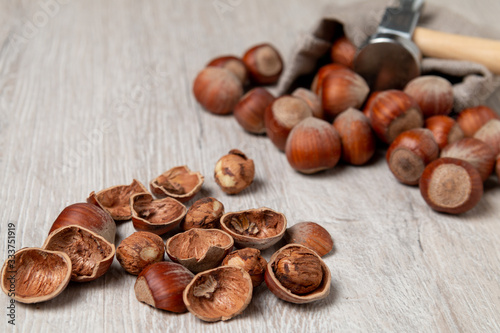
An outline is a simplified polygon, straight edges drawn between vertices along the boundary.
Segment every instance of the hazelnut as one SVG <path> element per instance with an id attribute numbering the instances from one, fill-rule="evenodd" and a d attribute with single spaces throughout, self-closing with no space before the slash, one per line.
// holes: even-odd
<path id="1" fill-rule="evenodd" d="M 201 189 L 205 178 L 198 172 L 193 172 L 186 166 L 177 166 L 165 172 L 153 180 L 150 184 L 151 192 L 157 196 L 162 197 L 171 197 L 181 202 L 186 202 L 193 198 Z"/>
<path id="2" fill-rule="evenodd" d="M 330 54 L 332 62 L 341 64 L 349 68 L 353 68 L 353 64 L 357 51 L 356 47 L 346 36 L 342 36 L 334 41 L 333 45 L 332 45 Z"/>
<path id="3" fill-rule="evenodd" d="M 196 99 L 204 108 L 212 113 L 220 115 L 231 113 L 243 94 L 243 89 L 241 81 L 228 69 L 217 67 L 207 67 L 200 72 L 194 81 L 193 92 Z"/>
<path id="4" fill-rule="evenodd" d="M 288 244 L 293 244 L 291 243 L 302 245 L 316 252 L 320 256 L 322 257 L 330 252 L 333 248 L 333 241 L 328 231 L 317 223 L 311 222 L 300 222 L 287 229 L 285 235 L 285 239 Z"/>
<path id="5" fill-rule="evenodd" d="M 420 108 L 425 119 L 436 115 L 447 115 L 452 111 L 454 99 L 452 84 L 447 80 L 441 77 L 432 75 L 427 75 L 414 78 L 405 87 L 404 92 L 413 97 L 420 107 Z"/>
<path id="6" fill-rule="evenodd" d="M 239 193 L 252 184 L 255 173 L 255 169 L 253 160 L 248 158 L 244 153 L 236 149 L 233 149 L 226 155 L 220 158 L 216 164 L 214 172 L 214 177 L 216 182 L 225 193 L 230 194 L 235 194 Z"/>
<path id="7" fill-rule="evenodd" d="M 492 109 L 486 106 L 481 105 L 474 107 L 465 109 L 459 113 L 457 118 L 457 122 L 461 128 L 464 133 L 465 137 L 471 137 L 484 125 L 491 119 L 498 119 L 499 117 Z"/>
<path id="8" fill-rule="evenodd" d="M 332 119 L 342 112 L 351 107 L 356 108 L 360 108 L 363 104 L 368 95 L 370 90 L 365 80 L 353 71 L 348 69 L 334 71 L 325 77 L 322 83 L 321 99 L 326 118 Z"/>
<path id="9" fill-rule="evenodd" d="M 57 251 L 51 251 L 35 248 L 24 248 L 15 252 L 13 258 L 9 257 L 4 263 L 1 274 L 1 287 L 4 293 L 18 302 L 25 303 L 37 303 L 47 301 L 56 297 L 66 288 L 70 280 L 72 267 L 71 261 L 67 254 Z M 15 279 L 11 279 L 14 274 Z"/>
<path id="10" fill-rule="evenodd" d="M 370 120 L 371 114 L 371 108 L 373 107 L 373 103 L 380 92 L 381 91 L 375 91 L 370 94 L 365 102 L 365 103 L 362 110 L 363 114 Z"/>
<path id="11" fill-rule="evenodd" d="M 464 213 L 475 207 L 482 197 L 483 191 L 483 184 L 479 172 L 469 163 L 460 159 L 450 158 L 439 158 L 427 166 L 424 171 L 420 180 L 420 189 L 422 197 L 431 208 L 437 211 L 452 214 L 459 214 Z"/>
<path id="12" fill-rule="evenodd" d="M 247 67 L 251 78 L 254 83 L 260 85 L 266 85 L 276 83 L 281 75 L 283 68 L 283 61 L 278 51 L 270 44 L 261 44 L 253 47 L 246 52 L 243 57 L 243 61 Z"/>
<path id="13" fill-rule="evenodd" d="M 330 64 L 328 64 L 320 68 L 315 76 L 311 85 L 311 89 L 310 90 L 319 96 L 321 96 L 321 92 L 323 80 L 331 73 L 340 70 L 349 69 L 345 66 L 340 64 L 334 63 Z"/>
<path id="14" fill-rule="evenodd" d="M 495 155 L 493 151 L 489 146 L 489 145 L 478 139 L 472 138 L 466 138 L 446 146 L 441 153 L 440 157 L 448 157 L 460 159 L 468 162 L 478 170 L 483 181 L 487 179 L 493 170 L 495 162 Z"/>
<path id="15" fill-rule="evenodd" d="M 218 229 L 191 229 L 185 232 L 177 234 L 166 241 L 166 251 L 169 258 L 173 261 L 181 264 L 194 273 L 196 273 L 214 268 L 220 264 L 225 256 L 232 250 L 234 243 L 233 239 L 230 235 L 223 231 Z"/>
<path id="16" fill-rule="evenodd" d="M 242 128 L 251 133 L 258 134 L 262 134 L 266 132 L 264 118 L 265 111 L 268 105 L 274 101 L 275 97 L 265 89 L 260 87 L 258 87 L 251 90 L 242 97 L 234 109 L 234 116 L 235 118 Z"/>
<path id="17" fill-rule="evenodd" d="M 311 174 L 334 167 L 339 161 L 341 154 L 341 143 L 339 135 L 334 127 L 329 123 L 323 120 L 309 116 L 293 128 L 288 137 L 285 150 L 288 161 L 292 168 L 300 172 L 307 174 Z"/>
<path id="18" fill-rule="evenodd" d="M 311 109 L 312 111 L 313 116 L 317 118 L 322 119 L 324 118 L 324 114 L 320 98 L 315 93 L 310 90 L 303 88 L 298 87 L 300 88 L 295 89 L 293 93 L 292 94 L 293 97 L 297 97 L 305 101 Z"/>
<path id="19" fill-rule="evenodd" d="M 372 127 L 376 135 L 385 143 L 392 143 L 397 136 L 406 131 L 415 128 L 419 128 L 423 126 L 423 117 L 419 107 L 415 100 L 404 92 L 396 90 L 388 90 L 378 93 L 372 104 L 370 118 Z"/>
<path id="20" fill-rule="evenodd" d="M 130 203 L 130 197 L 135 194 L 144 192 L 148 192 L 145 186 L 138 181 L 134 179 L 130 185 L 121 185 L 108 188 L 98 192 L 91 192 L 87 200 L 87 202 L 98 206 L 110 214 L 113 219 L 118 221 L 129 220 L 131 219 Z"/>
<path id="21" fill-rule="evenodd" d="M 151 232 L 158 235 L 162 235 L 168 232 L 178 226 L 186 215 L 187 209 L 182 203 L 170 197 L 154 200 L 151 194 L 147 193 L 141 193 L 132 196 L 130 202 L 132 213 L 132 221 L 135 229 L 139 231 L 144 231 Z"/>
<path id="22" fill-rule="evenodd" d="M 66 207 L 59 215 L 54 222 L 51 227 L 49 234 L 62 227 L 74 225 L 83 227 L 99 235 L 104 238 L 110 243 L 114 243 L 116 231 L 116 224 L 109 214 L 97 206 L 87 203 L 77 203 Z"/>
<path id="23" fill-rule="evenodd" d="M 420 128 L 406 131 L 399 135 L 390 146 L 387 152 L 386 157 L 387 162 L 392 173 L 401 183 L 409 185 L 417 185 L 426 165 L 433 161 L 439 157 L 439 148 L 430 130 Z"/>
<path id="24" fill-rule="evenodd" d="M 164 261 L 152 264 L 145 268 L 139 275 L 134 286 L 135 295 L 138 301 L 148 304 L 153 307 L 164 310 L 177 313 L 182 313 L 187 311 L 186 307 L 183 300 L 183 293 L 188 284 L 191 282 L 194 276 L 189 270 L 180 264 Z"/>
<path id="25" fill-rule="evenodd" d="M 243 268 L 235 266 L 222 266 L 197 274 L 185 289 L 183 295 L 184 302 L 188 310 L 194 315 L 200 319 L 209 322 L 213 322 L 221 320 L 226 321 L 238 315 L 245 310 L 251 300 L 253 291 L 252 285 L 252 281 L 249 275 Z"/>
<path id="26" fill-rule="evenodd" d="M 250 275 L 252 282 L 254 288 L 260 285 L 264 281 L 264 277 L 265 271 L 267 265 L 267 261 L 262 257 L 259 250 L 254 248 L 244 248 L 239 250 L 234 251 L 227 255 L 222 262 L 221 266 L 237 266 L 243 268 Z"/>
<path id="27" fill-rule="evenodd" d="M 189 208 L 184 219 L 181 223 L 181 228 L 185 231 L 195 228 L 212 229 L 216 228 L 220 228 L 220 219 L 224 213 L 224 207 L 222 203 L 216 199 L 211 197 L 207 197 L 198 200 Z"/>
<path id="28" fill-rule="evenodd" d="M 224 68 L 228 70 L 234 74 L 240 81 L 244 85 L 246 85 L 248 81 L 248 71 L 244 63 L 240 58 L 230 55 L 226 56 L 221 56 L 211 60 L 206 67 L 219 67 Z"/>
<path id="29" fill-rule="evenodd" d="M 350 108 L 337 116 L 333 124 L 333 125 L 340 135 L 342 147 L 342 159 L 349 164 L 358 165 L 362 165 L 367 163 L 371 159 L 375 152 L 375 137 L 371 127 L 369 119 L 360 111 L 354 108 Z"/>
<path id="30" fill-rule="evenodd" d="M 500 154 L 500 119 L 492 119 L 484 125 L 474 134 L 474 138 L 476 138 L 484 142 L 490 146 L 494 152 L 495 156 Z"/>
<path id="31" fill-rule="evenodd" d="M 266 249 L 277 243 L 283 236 L 286 230 L 287 221 L 284 214 L 276 212 L 271 209 L 263 207 L 263 208 L 245 210 L 236 212 L 232 212 L 224 214 L 221 219 L 221 228 L 229 234 L 234 240 L 237 246 L 242 247 L 251 247 L 261 250 Z"/>
<path id="32" fill-rule="evenodd" d="M 328 268 L 321 258 L 313 251 L 304 246 L 297 244 L 290 244 L 283 247 L 273 254 L 268 264 L 265 275 L 265 281 L 269 289 L 279 298 L 289 302 L 300 304 L 312 302 L 327 297 L 330 291 L 331 278 L 331 274 Z"/>
<path id="33" fill-rule="evenodd" d="M 464 138 L 464 134 L 462 130 L 458 124 L 454 119 L 447 116 L 441 115 L 433 116 L 425 120 L 425 128 L 429 129 L 433 134 L 435 139 L 438 145 L 441 150 L 449 144 L 456 142 Z"/>
<path id="34" fill-rule="evenodd" d="M 296 97 L 286 95 L 278 98 L 266 108 L 265 117 L 266 132 L 269 138 L 278 149 L 283 151 L 285 148 L 287 137 L 294 126 L 307 117 L 312 117 L 312 111 L 305 101 Z"/>
<path id="35" fill-rule="evenodd" d="M 164 257 L 165 247 L 162 238 L 155 234 L 148 232 L 135 232 L 121 242 L 116 251 L 116 257 L 121 266 L 129 273 L 137 276 L 144 268 L 153 263 L 163 261 Z"/>
<path id="36" fill-rule="evenodd" d="M 105 274 L 111 265 L 115 254 L 115 246 L 99 235 L 87 229 L 77 226 L 66 226 L 53 231 L 46 239 L 42 248 L 49 251 L 57 251 L 66 253 L 70 259 L 72 264 L 71 281 L 82 282 L 92 281 Z"/>

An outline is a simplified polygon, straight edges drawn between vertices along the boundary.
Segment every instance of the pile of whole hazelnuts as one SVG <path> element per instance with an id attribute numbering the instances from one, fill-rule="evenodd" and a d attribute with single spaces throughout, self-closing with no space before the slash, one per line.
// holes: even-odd
<path id="1" fill-rule="evenodd" d="M 133 287 L 137 300 L 159 309 L 177 313 L 189 312 L 202 320 L 211 322 L 230 319 L 243 312 L 251 301 L 254 289 L 264 281 L 271 292 L 281 299 L 293 303 L 307 303 L 322 299 L 329 295 L 332 274 L 322 258 L 333 249 L 333 241 L 327 230 L 313 222 L 299 222 L 288 228 L 285 214 L 264 207 L 226 213 L 223 203 L 212 197 L 204 197 L 195 201 L 188 209 L 185 204 L 199 193 L 205 180 L 201 173 L 192 171 L 186 166 L 176 166 L 150 181 L 150 191 L 140 182 L 134 179 L 131 184 L 114 186 L 89 194 L 86 203 L 76 203 L 65 208 L 53 223 L 48 236 L 41 247 L 23 248 L 7 258 L 3 266 L 1 276 L 1 288 L 10 298 L 23 303 L 37 303 L 50 300 L 62 293 L 70 281 L 79 282 L 93 281 L 103 276 L 109 269 L 115 257 L 125 271 L 138 277 Z M 224 192 L 231 195 L 238 194 L 253 183 L 255 163 L 241 151 L 234 149 L 215 163 L 214 180 Z M 131 220 L 136 231 L 127 237 L 115 248 L 116 222 Z M 268 262 L 260 253 L 283 239 L 287 243 L 273 254 Z M 165 261 L 165 252 L 170 260 Z"/>
<path id="2" fill-rule="evenodd" d="M 427 204 L 436 211 L 454 214 L 464 213 L 476 206 L 483 194 L 483 182 L 495 171 L 500 179 L 500 117 L 493 109 L 482 105 L 462 110 L 453 110 L 454 100 L 452 85 L 446 78 L 433 75 L 420 76 L 412 80 L 401 90 L 371 91 L 366 81 L 352 69 L 357 48 L 344 36 L 335 40 L 329 55 L 331 62 L 319 68 L 309 89 L 299 87 L 289 95 L 275 97 L 262 86 L 276 83 L 283 69 L 283 61 L 277 50 L 269 44 L 258 45 L 248 50 L 243 57 L 225 56 L 214 59 L 196 77 L 193 88 L 194 97 L 207 110 L 216 114 L 232 114 L 243 129 L 252 134 L 266 134 L 279 151 L 284 151 L 291 167 L 301 173 L 310 174 L 335 167 L 341 158 L 347 164 L 365 165 L 373 156 L 377 147 L 387 148 L 386 159 L 390 170 L 398 181 L 407 185 L 419 185 L 422 196 Z"/>

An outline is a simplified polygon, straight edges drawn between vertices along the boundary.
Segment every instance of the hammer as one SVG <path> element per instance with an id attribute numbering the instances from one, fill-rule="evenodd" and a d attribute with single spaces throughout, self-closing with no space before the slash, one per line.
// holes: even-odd
<path id="1" fill-rule="evenodd" d="M 375 34 L 369 37 L 365 44 L 358 52 L 354 62 L 354 70 L 365 78 L 372 90 L 402 89 L 412 79 L 420 75 L 421 70 L 420 63 L 423 55 L 437 58 L 472 61 L 483 65 L 495 74 L 500 75 L 500 42 L 482 38 L 470 37 L 435 31 L 426 28 L 416 27 L 423 6 L 424 0 L 400 0 L 400 7 L 388 7 Z"/>

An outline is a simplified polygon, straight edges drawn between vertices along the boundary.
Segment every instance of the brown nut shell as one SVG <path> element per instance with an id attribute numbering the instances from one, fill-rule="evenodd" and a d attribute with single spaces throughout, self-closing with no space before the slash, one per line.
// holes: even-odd
<path id="1" fill-rule="evenodd" d="M 137 275 L 145 268 L 149 265 L 164 260 L 165 246 L 161 237 L 153 233 L 140 231 L 132 234 L 121 242 L 116 251 L 116 257 L 121 266 L 130 274 Z"/>
<path id="2" fill-rule="evenodd" d="M 279 53 L 276 48 L 269 44 L 259 44 L 246 51 L 242 59 L 248 70 L 251 78 L 254 83 L 260 85 L 265 85 L 272 84 L 277 82 L 283 70 L 283 61 Z"/>
<path id="3" fill-rule="evenodd" d="M 261 256 L 260 250 L 253 248 L 244 248 L 232 252 L 227 255 L 222 262 L 220 266 L 235 266 L 242 267 L 247 272 L 248 272 L 252 280 L 252 283 L 254 288 L 260 285 L 264 280 L 264 276 L 267 265 L 267 261 Z"/>
<path id="4" fill-rule="evenodd" d="M 150 185 L 151 192 L 155 195 L 161 197 L 171 197 L 183 203 L 188 201 L 194 197 L 201 189 L 204 182 L 204 177 L 201 173 L 192 171 L 186 166 L 178 166 L 167 171 L 153 180 Z"/>
<path id="5" fill-rule="evenodd" d="M 297 97 L 305 101 L 307 104 L 311 109 L 314 117 L 321 119 L 325 118 L 324 117 L 324 112 L 322 107 L 320 98 L 315 93 L 310 90 L 304 88 L 298 87 L 300 88 L 295 89 L 292 94 L 293 97 Z"/>
<path id="6" fill-rule="evenodd" d="M 63 210 L 55 220 L 50 229 L 49 234 L 59 228 L 71 225 L 77 225 L 85 228 L 103 237 L 110 243 L 114 243 L 116 232 L 116 223 L 107 212 L 95 205 L 87 203 L 77 203 L 66 207 Z"/>
<path id="7" fill-rule="evenodd" d="M 150 265 L 143 270 L 139 275 L 134 286 L 135 295 L 138 301 L 148 304 L 153 307 L 172 312 L 181 313 L 188 311 L 183 300 L 183 293 L 186 287 L 192 280 L 194 276 L 189 270 L 180 264 L 164 261 Z"/>
<path id="8" fill-rule="evenodd" d="M 289 244 L 276 251 L 269 261 L 265 275 L 265 281 L 270 291 L 279 298 L 288 302 L 299 304 L 309 303 L 315 301 L 325 298 L 329 295 L 331 282 L 331 274 L 328 267 L 317 253 L 302 245 L 296 244 Z M 319 262 L 319 266 L 321 270 L 321 280 L 318 285 L 314 290 L 304 294 L 298 294 L 294 293 L 283 285 L 278 278 L 275 273 L 279 261 L 290 256 L 293 260 L 294 253 L 306 254 L 315 258 L 314 263 Z M 312 276 L 306 275 L 303 280 L 295 274 L 300 267 L 292 265 L 290 268 L 290 274 L 295 276 L 294 281 L 305 281 L 311 278 L 313 279 L 315 284 L 317 283 L 318 275 Z"/>
<path id="9" fill-rule="evenodd" d="M 170 259 L 175 262 L 180 263 L 194 273 L 211 269 L 219 265 L 227 254 L 232 250 L 234 243 L 233 238 L 227 233 L 218 229 L 191 229 L 185 232 L 177 234 L 166 241 L 166 252 Z"/>
<path id="10" fill-rule="evenodd" d="M 332 63 L 324 66 L 320 68 L 315 76 L 311 85 L 311 91 L 318 95 L 319 96 L 321 96 L 321 92 L 323 80 L 331 73 L 339 70 L 343 70 L 348 69 L 346 66 L 336 63 Z"/>
<path id="11" fill-rule="evenodd" d="M 496 162 L 496 173 L 499 180 L 500 180 L 500 153 L 497 157 Z"/>
<path id="12" fill-rule="evenodd" d="M 67 254 L 57 251 L 50 251 L 37 248 L 24 248 L 15 252 L 13 256 L 6 260 L 3 266 L 1 274 L 1 287 L 4 293 L 18 302 L 25 303 L 37 303 L 47 301 L 56 297 L 65 289 L 69 282 L 71 277 L 71 261 Z"/>
<path id="13" fill-rule="evenodd" d="M 220 219 L 224 213 L 224 207 L 222 203 L 216 199 L 212 197 L 207 197 L 198 200 L 189 208 L 184 219 L 181 223 L 181 228 L 185 231 L 195 228 L 210 229 L 215 229 L 220 228 Z"/>
<path id="14" fill-rule="evenodd" d="M 425 120 L 425 128 L 429 129 L 433 134 L 435 139 L 438 144 L 439 148 L 442 149 L 448 145 L 458 141 L 464 138 L 464 134 L 462 130 L 456 121 L 452 118 L 447 116 L 441 115 L 436 115 L 438 116 L 433 116 Z"/>
<path id="15" fill-rule="evenodd" d="M 92 281 L 105 274 L 111 265 L 115 254 L 115 246 L 102 237 L 91 231 L 79 226 L 66 226 L 53 231 L 45 241 L 42 248 L 51 251 L 58 251 L 66 253 L 69 257 L 72 264 L 71 281 L 82 282 Z"/>
<path id="16" fill-rule="evenodd" d="M 496 156 L 496 155 L 500 154 L 500 119 L 492 119 L 484 125 L 474 134 L 474 138 L 476 138 L 488 144 Z"/>
<path id="17" fill-rule="evenodd" d="M 500 119 L 499 115 L 492 109 L 483 105 L 465 109 L 460 112 L 457 118 L 457 122 L 462 130 L 466 137 L 471 137 L 483 126 L 489 121 L 493 119 Z"/>
<path id="18" fill-rule="evenodd" d="M 211 60 L 206 67 L 219 67 L 224 68 L 230 71 L 240 80 L 243 85 L 247 84 L 248 80 L 248 71 L 245 65 L 241 59 L 235 56 L 228 55 L 226 56 L 221 56 Z"/>
<path id="19" fill-rule="evenodd" d="M 130 201 L 130 197 L 135 194 L 145 192 L 147 192 L 147 188 L 140 182 L 134 179 L 130 185 L 120 185 L 111 187 L 97 192 L 92 191 L 87 199 L 87 202 L 98 206 L 110 214 L 113 219 L 118 221 L 131 220 Z"/>
<path id="20" fill-rule="evenodd" d="M 454 98 L 452 85 L 448 80 L 442 77 L 433 75 L 423 75 L 425 76 L 420 76 L 413 79 L 406 85 L 404 92 L 413 97 L 419 105 L 425 119 L 437 115 L 448 115 L 451 111 L 453 107 Z"/>
<path id="21" fill-rule="evenodd" d="M 287 229 L 284 237 L 288 244 L 297 244 L 302 245 L 316 252 L 320 256 L 322 257 L 330 252 L 333 248 L 334 243 L 328 231 L 317 223 L 311 222 L 300 222 Z"/>
<path id="22" fill-rule="evenodd" d="M 154 200 L 153 196 L 149 193 L 142 193 L 131 196 L 130 202 L 132 213 L 132 221 L 135 229 L 141 231 L 146 231 L 154 233 L 161 236 L 179 225 L 186 214 L 187 208 L 180 202 L 170 197 Z"/>
<path id="23" fill-rule="evenodd" d="M 188 310 L 194 315 L 200 319 L 208 322 L 223 321 L 229 320 L 243 312 L 251 301 L 253 290 L 251 277 L 243 268 L 235 266 L 222 266 L 197 274 L 184 291 L 183 300 Z"/>
<path id="24" fill-rule="evenodd" d="M 330 53 L 331 58 L 332 62 L 341 64 L 349 68 L 353 68 L 353 64 L 357 51 L 356 47 L 346 36 L 342 36 L 334 41 Z"/>
<path id="25" fill-rule="evenodd" d="M 214 177 L 216 182 L 223 191 L 228 194 L 238 194 L 252 184 L 255 173 L 255 168 L 253 160 L 248 158 L 244 153 L 237 149 L 233 149 L 226 155 L 220 158 L 216 164 L 214 172 Z"/>
<path id="26" fill-rule="evenodd" d="M 242 97 L 234 109 L 233 115 L 241 127 L 247 131 L 254 134 L 264 134 L 266 131 L 264 119 L 265 111 L 268 105 L 272 103 L 276 98 L 264 88 L 260 87 L 256 87 L 251 90 Z"/>
<path id="27" fill-rule="evenodd" d="M 236 245 L 240 247 L 251 247 L 261 250 L 266 249 L 277 243 L 283 236 L 286 230 L 287 222 L 285 215 L 265 207 L 260 208 L 227 213 L 221 217 L 221 228 L 233 238 Z"/>

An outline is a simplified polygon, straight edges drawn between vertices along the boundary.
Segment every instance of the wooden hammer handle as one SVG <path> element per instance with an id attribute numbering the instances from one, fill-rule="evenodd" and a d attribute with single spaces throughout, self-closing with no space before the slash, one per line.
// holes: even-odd
<path id="1" fill-rule="evenodd" d="M 500 76 L 500 41 L 481 38 L 464 36 L 436 31 L 424 28 L 417 27 L 414 32 L 413 39 L 414 43 L 418 46 L 424 56 L 447 59 L 466 60 L 482 64 L 494 73 Z"/>

